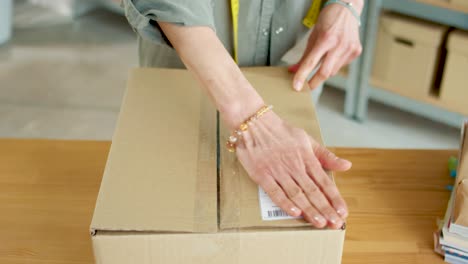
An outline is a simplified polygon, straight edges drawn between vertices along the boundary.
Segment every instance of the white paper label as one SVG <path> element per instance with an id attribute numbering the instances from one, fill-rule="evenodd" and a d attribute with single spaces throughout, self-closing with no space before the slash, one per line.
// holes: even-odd
<path id="1" fill-rule="evenodd" d="M 302 218 L 301 216 L 297 217 L 294 217 L 290 216 L 272 201 L 266 192 L 259 186 L 258 191 L 262 220 L 266 221 L 277 220 L 291 219 Z"/>

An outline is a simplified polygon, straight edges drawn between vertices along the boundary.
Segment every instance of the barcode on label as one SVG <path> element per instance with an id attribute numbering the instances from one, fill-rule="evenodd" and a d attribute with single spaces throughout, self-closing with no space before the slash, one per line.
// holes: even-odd
<path id="1" fill-rule="evenodd" d="M 280 209 L 276 210 L 271 210 L 267 211 L 268 216 L 269 218 L 278 217 L 288 217 L 289 215 L 287 213 Z"/>
<path id="2" fill-rule="evenodd" d="M 266 221 L 279 220 L 284 220 L 289 219 L 300 218 L 301 216 L 297 217 L 293 217 L 287 214 L 287 212 L 283 210 L 274 203 L 267 194 L 261 187 L 258 188 L 260 207 L 262 220 Z"/>

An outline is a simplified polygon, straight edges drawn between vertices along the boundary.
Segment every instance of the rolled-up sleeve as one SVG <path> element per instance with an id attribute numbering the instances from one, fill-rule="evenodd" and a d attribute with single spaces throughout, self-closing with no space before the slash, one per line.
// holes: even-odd
<path id="1" fill-rule="evenodd" d="M 207 26 L 211 28 L 215 31 L 212 0 L 123 0 L 123 5 L 126 17 L 132 27 L 141 37 L 158 44 L 170 44 L 164 34 L 160 29 L 156 22 L 158 21 L 178 24 L 184 26 Z"/>

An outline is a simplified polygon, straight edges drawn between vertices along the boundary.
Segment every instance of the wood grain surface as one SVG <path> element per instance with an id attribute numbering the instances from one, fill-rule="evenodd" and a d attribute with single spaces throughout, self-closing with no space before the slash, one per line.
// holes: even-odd
<path id="1" fill-rule="evenodd" d="M 33 140 L 0 139 L 0 263 L 68 263 L 72 264 L 85 263 L 93 263 L 90 237 L 88 232 L 94 206 L 109 148 L 111 142 L 82 141 Z M 444 214 L 449 196 L 449 192 L 445 190 L 445 185 L 452 183 L 447 171 L 447 159 L 457 152 L 452 150 L 393 150 L 336 148 L 336 154 L 353 161 L 353 169 L 346 173 L 339 173 L 336 177 L 337 183 L 350 208 L 351 213 L 347 223 L 347 232 L 343 259 L 343 263 L 443 263 L 443 259 L 432 251 L 432 233 L 436 226 L 436 219 Z"/>

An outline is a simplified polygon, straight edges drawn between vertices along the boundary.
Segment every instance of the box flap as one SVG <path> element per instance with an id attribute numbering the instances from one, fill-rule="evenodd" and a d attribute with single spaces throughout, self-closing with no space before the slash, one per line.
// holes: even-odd
<path id="1" fill-rule="evenodd" d="M 313 232 L 309 229 L 304 230 L 264 231 L 263 230 L 213 233 L 207 234 L 170 234 L 158 235 L 153 234 L 131 235 L 121 235 L 117 236 L 99 234 L 92 239 L 93 246 L 96 263 L 126 264 L 130 263 L 141 264 L 179 264 L 183 263 L 192 264 L 248 264 L 257 263 L 280 264 L 337 264 L 341 262 L 345 232 L 341 230 L 324 230 L 320 232 Z"/>
<path id="2" fill-rule="evenodd" d="M 468 56 L 468 32 L 459 30 L 454 30 L 449 34 L 448 41 L 448 48 L 449 52 L 455 51 L 458 52 L 462 53 Z"/>
<path id="3" fill-rule="evenodd" d="M 380 26 L 387 32 L 396 38 L 399 38 L 405 41 L 420 43 L 427 45 L 434 46 L 438 46 L 442 43 L 445 31 L 447 30 L 447 27 L 437 24 L 426 21 L 424 21 L 414 18 L 400 15 L 392 13 L 384 13 L 381 17 L 381 21 Z"/>
<path id="4" fill-rule="evenodd" d="M 459 225 L 468 227 L 468 123 L 465 123 L 463 127 L 461 150 L 459 156 L 459 163 L 457 172 L 456 185 L 455 191 L 456 193 L 454 204 L 453 218 L 453 222 Z"/>
<path id="5" fill-rule="evenodd" d="M 92 230 L 156 231 L 211 232 L 217 231 L 216 140 L 216 112 L 213 106 L 201 92 L 197 84 L 188 71 L 184 70 L 154 69 L 135 69 L 130 73 L 126 94 L 124 98 L 101 185 L 91 226 Z"/>
<path id="6" fill-rule="evenodd" d="M 266 227 L 311 226 L 302 219 L 294 219 L 271 221 L 262 221 L 258 195 L 258 186 L 251 180 L 246 172 L 238 161 L 235 154 L 229 153 L 224 146 L 224 142 L 230 132 L 221 123 L 220 128 L 221 133 L 220 138 L 220 153 L 221 157 L 220 172 L 220 229 L 254 227 Z M 324 142 L 322 140 L 318 121 L 316 117 L 309 89 L 305 89 L 300 93 L 293 91 L 291 87 L 292 78 L 292 74 L 288 73 L 287 68 L 263 67 L 258 68 L 243 68 L 246 77 L 261 95 L 267 104 L 272 104 L 276 113 L 292 124 L 305 130 L 310 135 L 320 142 Z"/>

